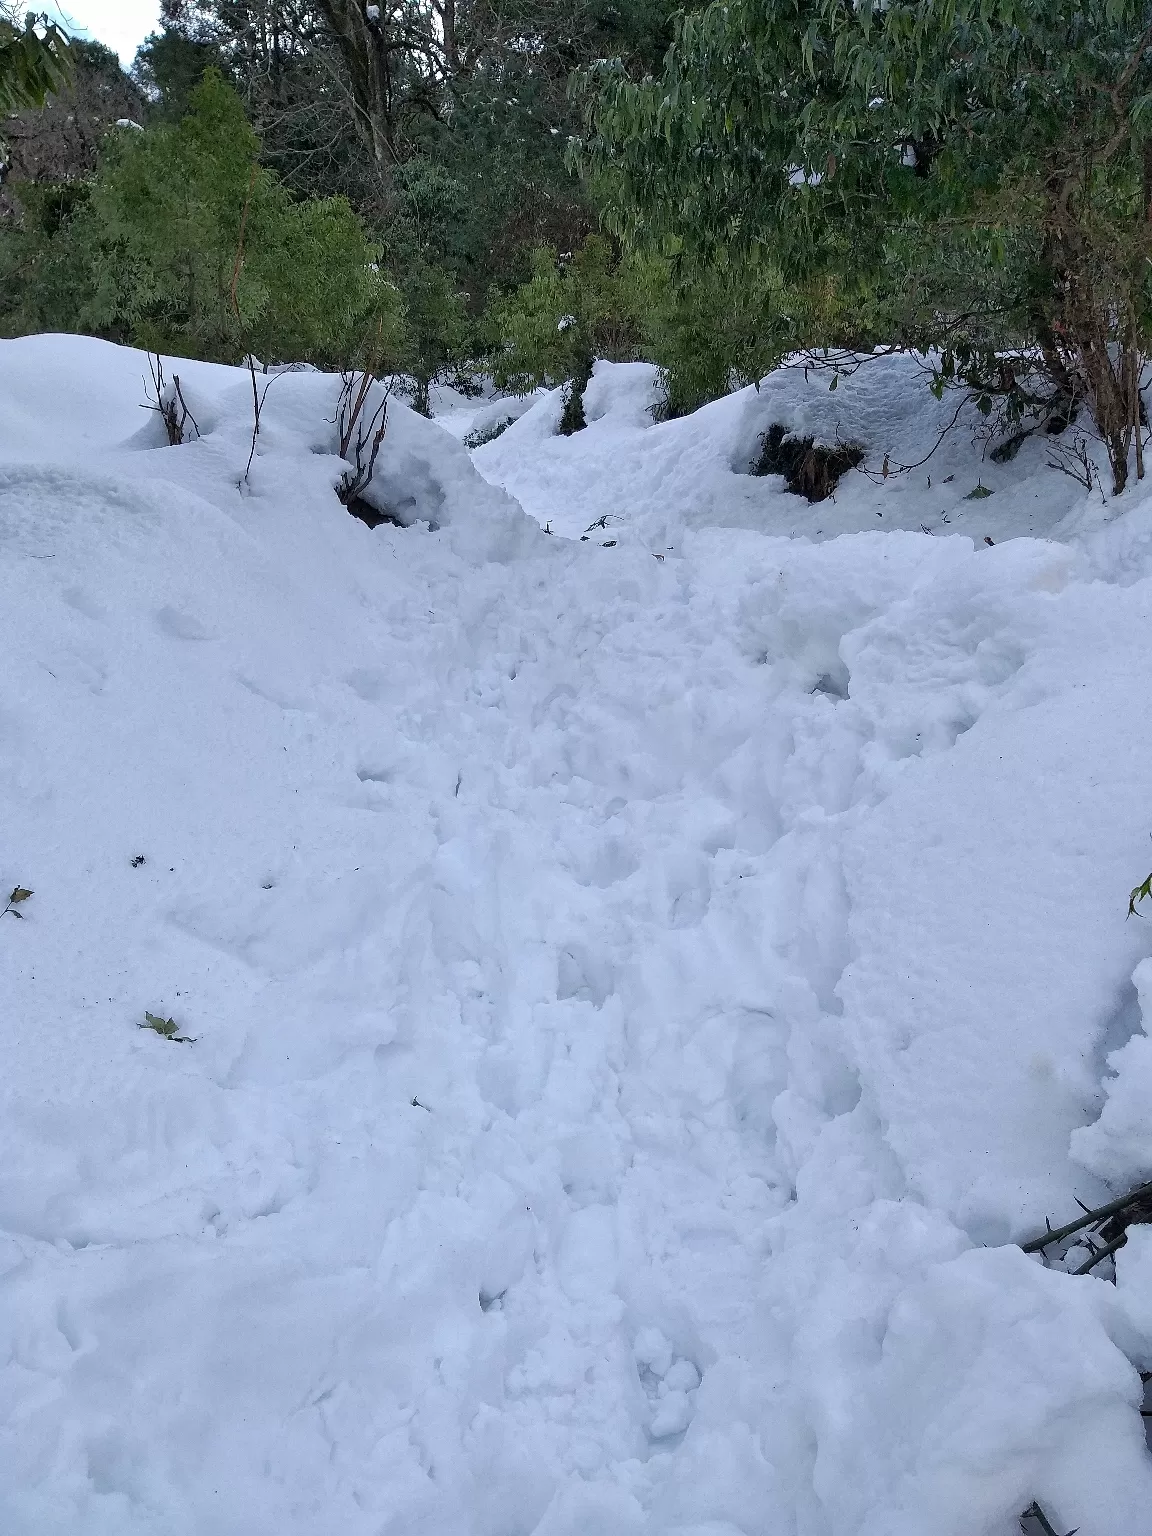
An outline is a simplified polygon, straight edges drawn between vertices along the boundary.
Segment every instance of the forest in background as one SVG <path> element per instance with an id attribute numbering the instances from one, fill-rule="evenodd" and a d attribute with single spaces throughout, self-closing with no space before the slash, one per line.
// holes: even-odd
<path id="1" fill-rule="evenodd" d="M 98 44 L 70 46 L 71 84 L 7 120 L 10 168 L 0 226 L 0 335 L 71 329 L 185 355 L 235 362 L 246 355 L 403 374 L 420 409 L 433 382 L 493 378 L 503 388 L 568 384 L 565 431 L 581 427 L 580 396 L 595 357 L 653 359 L 664 371 L 667 416 L 681 414 L 799 353 L 827 370 L 830 388 L 862 353 L 893 348 L 921 353 L 934 390 L 957 389 L 978 404 L 1003 455 L 1034 431 L 1059 439 L 1078 420 L 1104 445 L 1115 492 L 1144 471 L 1144 376 L 1152 335 L 1152 7 L 1139 0 L 933 0 L 933 4 L 844 4 L 842 0 L 726 0 L 674 10 L 672 0 L 206 0 L 165 0 L 161 27 L 140 49 L 129 78 Z"/>

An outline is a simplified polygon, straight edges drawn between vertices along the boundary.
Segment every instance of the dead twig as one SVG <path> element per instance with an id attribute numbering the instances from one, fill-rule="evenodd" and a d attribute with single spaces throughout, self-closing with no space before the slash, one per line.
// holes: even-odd
<path id="1" fill-rule="evenodd" d="M 179 375 L 173 375 L 173 388 L 170 393 L 164 376 L 162 355 L 148 353 L 148 360 L 152 398 L 142 403 L 142 407 L 159 414 L 164 424 L 169 446 L 181 445 L 185 439 L 185 429 L 190 422 L 198 439 L 202 434 L 184 398 Z"/>
<path id="2" fill-rule="evenodd" d="M 194 417 L 183 396 L 182 387 L 179 375 L 174 374 L 173 378 L 175 398 L 179 403 L 181 411 L 181 433 L 185 422 L 190 421 L 198 439 L 202 434 Z"/>
<path id="3" fill-rule="evenodd" d="M 342 477 L 336 489 L 342 505 L 350 506 L 371 481 L 378 455 L 386 432 L 388 403 L 392 390 L 392 380 L 383 381 L 370 369 L 342 373 L 335 423 L 337 428 L 340 458 L 350 461 L 352 466 Z M 377 384 L 383 390 L 382 398 L 373 409 L 368 410 L 371 391 Z"/>
<path id="4" fill-rule="evenodd" d="M 253 399 L 253 428 L 250 445 L 250 450 L 245 470 L 238 484 L 242 486 L 249 483 L 249 475 L 254 456 L 261 423 L 261 415 L 268 391 L 281 374 L 269 375 L 262 389 L 258 390 L 256 380 L 255 361 L 251 354 L 247 354 L 247 361 L 249 368 Z"/>
<path id="5" fill-rule="evenodd" d="M 237 245 L 229 289 L 230 301 L 240 335 L 244 336 L 244 325 L 238 301 L 238 287 L 244 264 L 244 250 L 246 231 L 252 196 L 258 175 L 258 166 L 253 164 L 241 214 Z M 249 484 L 249 476 L 260 428 L 260 415 L 270 382 L 264 386 L 263 395 L 259 392 L 256 380 L 255 360 L 249 346 L 244 353 L 249 372 L 253 399 L 253 428 L 248 458 L 244 472 L 238 483 L 238 489 Z"/>
<path id="6" fill-rule="evenodd" d="M 1020 1245 L 1025 1253 L 1040 1253 L 1047 1264 L 1049 1248 L 1076 1239 L 1060 1256 L 1066 1266 L 1078 1249 L 1087 1249 L 1088 1257 L 1076 1267 L 1068 1271 L 1075 1276 L 1085 1276 L 1125 1246 L 1130 1225 L 1152 1222 L 1152 1182 L 1134 1188 L 1127 1194 L 1095 1209 L 1089 1209 L 1078 1201 L 1084 1214 L 1056 1230 L 1049 1227 L 1045 1234 Z"/>
<path id="7" fill-rule="evenodd" d="M 1089 454 L 1087 437 L 1077 434 L 1072 445 L 1053 441 L 1049 446 L 1049 456 L 1046 462 L 1048 467 L 1071 477 L 1090 492 L 1098 479 L 1098 474 Z"/>
<path id="8" fill-rule="evenodd" d="M 1024 1531 L 1024 1521 L 1034 1521 L 1038 1527 L 1043 1536 L 1060 1536 L 1047 1517 L 1036 1500 L 1020 1516 L 1021 1531 Z M 1078 1527 L 1066 1535 L 1068 1536 L 1077 1536 Z M 1034 1532 L 1027 1535 L 1034 1536 Z"/>

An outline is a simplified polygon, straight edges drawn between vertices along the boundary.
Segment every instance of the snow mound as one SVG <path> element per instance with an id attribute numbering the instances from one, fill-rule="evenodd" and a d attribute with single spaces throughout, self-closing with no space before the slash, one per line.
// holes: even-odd
<path id="1" fill-rule="evenodd" d="M 1131 1036 L 1109 1056 L 1108 1063 L 1113 1075 L 1105 1081 L 1106 1101 L 1099 1120 L 1073 1131 L 1072 1146 L 1077 1159 L 1107 1182 L 1123 1189 L 1152 1181 L 1152 1118 L 1148 1115 L 1152 1097 L 1152 1041 L 1147 1030 L 1152 1013 L 1152 961 L 1145 960 L 1133 972 L 1135 997 L 1126 998 L 1117 1010 L 1122 1026 Z M 1133 1015 L 1133 1002 L 1139 1007 L 1139 1025 Z"/>
<path id="2" fill-rule="evenodd" d="M 1102 1536 L 1145 1530 L 1152 1494 L 1138 1371 L 1152 1367 L 1152 1247 L 1135 1227 L 1109 1281 L 1050 1269 L 1011 1244 L 1147 1173 L 1149 936 L 1125 901 L 1145 872 L 1152 779 L 1151 659 L 1152 509 L 1137 493 L 1111 522 L 1062 543 L 868 531 L 818 543 L 732 526 L 784 494 L 730 469 L 757 398 L 736 396 L 681 422 L 642 426 L 652 373 L 597 370 L 592 426 L 564 444 L 543 433 L 547 396 L 472 461 L 454 436 L 392 402 L 373 495 L 409 525 L 367 529 L 334 496 L 336 379 L 285 373 L 270 383 L 254 454 L 249 376 L 174 361 L 204 434 L 172 448 L 141 435 L 141 355 L 71 337 L 0 343 L 1 878 L 33 893 L 0 922 L 0 1529 L 16 1536 L 330 1536 L 1011 1536 L 1034 1499 L 1058 1529 Z M 533 489 L 536 519 L 581 530 L 602 507 L 594 539 L 551 537 L 484 479 L 500 449 L 503 480 Z M 175 1022 L 184 1044 L 146 1029 L 146 1012 Z"/>
<path id="3" fill-rule="evenodd" d="M 504 560 L 524 551 L 540 537 L 539 530 L 509 495 L 481 478 L 462 443 L 434 422 L 422 416 L 377 384 L 368 393 L 361 416 L 364 426 L 364 463 L 369 462 L 376 412 L 386 412 L 386 425 L 370 480 L 360 492 L 362 498 L 401 526 L 423 523 L 432 531 L 449 529 L 454 549 L 470 558 Z M 339 381 L 322 374 L 292 374 L 278 377 L 264 399 L 261 431 L 271 452 L 296 439 L 308 443 L 313 453 L 336 456 L 339 446 L 337 427 Z M 345 471 L 344 461 L 337 459 L 338 479 Z"/>
<path id="4" fill-rule="evenodd" d="M 657 371 L 652 365 L 599 363 L 584 398 L 589 427 L 567 438 L 555 436 L 562 408 L 560 390 L 544 398 L 497 440 L 476 450 L 475 461 L 486 477 L 508 489 L 530 513 L 560 533 L 576 537 L 603 516 L 609 518 L 618 537 L 661 552 L 678 545 L 686 531 L 711 526 L 747 528 L 770 534 L 828 539 L 853 531 L 903 529 L 946 537 L 959 531 L 977 539 L 1073 532 L 1098 519 L 1099 493 L 1091 499 L 1074 480 L 1049 468 L 1051 446 L 1043 437 L 1027 439 L 1009 464 L 990 461 L 986 422 L 972 406 L 960 411 L 955 430 L 945 431 L 957 413 L 958 397 L 933 398 L 924 366 L 908 356 L 875 356 L 829 390 L 830 372 L 791 366 L 683 418 L 653 426 L 651 409 L 661 396 Z M 864 446 L 864 465 L 843 475 L 833 496 L 814 505 L 786 490 L 781 476 L 753 477 L 765 433 L 774 424 L 828 446 L 851 441 Z"/>
<path id="5" fill-rule="evenodd" d="M 479 409 L 471 419 L 469 429 L 473 433 L 485 433 L 496 427 L 506 429 L 507 425 L 514 424 L 534 406 L 545 392 L 536 391 L 522 396 L 500 396 Z"/>
<path id="6" fill-rule="evenodd" d="M 583 399 L 586 421 L 595 422 L 611 416 L 616 424 L 626 424 L 643 429 L 652 424 L 654 410 L 664 397 L 658 370 L 644 362 L 612 364 L 599 359 L 594 366 L 593 375 L 584 392 Z"/>

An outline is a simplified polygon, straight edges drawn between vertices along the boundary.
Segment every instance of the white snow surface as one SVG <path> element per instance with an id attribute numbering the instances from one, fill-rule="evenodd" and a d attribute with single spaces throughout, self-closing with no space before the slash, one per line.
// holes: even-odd
<path id="1" fill-rule="evenodd" d="M 909 462 L 932 447 L 943 411 L 900 359 L 872 362 L 835 392 L 791 369 L 684 419 L 652 427 L 653 370 L 600 365 L 586 397 L 587 431 L 557 439 L 558 399 L 543 395 L 470 460 L 467 401 L 450 399 L 451 432 L 393 402 L 371 498 L 409 525 L 367 529 L 336 500 L 335 379 L 283 373 L 270 385 L 249 479 L 250 381 L 242 371 L 171 361 L 203 436 L 170 448 L 143 401 L 143 355 L 81 338 L 0 342 L 0 879 L 33 891 L 0 925 L 0 1531 L 14 1536 L 1012 1536 L 1033 1499 L 1059 1530 L 1102 1536 L 1152 1532 L 1152 1469 L 1138 1409 L 1152 1354 L 1152 1241 L 1137 1228 L 1110 1278 L 1051 1270 L 1013 1244 L 1152 1175 L 1152 930 L 1125 907 L 1152 860 L 1152 497 L 1088 498 L 1030 441 L 1010 466 L 989 466 L 963 429 L 921 470 L 874 484 L 858 472 L 817 507 L 743 473 L 771 420 Z M 177 1022 L 183 1043 L 141 1028 L 146 1010 Z"/>

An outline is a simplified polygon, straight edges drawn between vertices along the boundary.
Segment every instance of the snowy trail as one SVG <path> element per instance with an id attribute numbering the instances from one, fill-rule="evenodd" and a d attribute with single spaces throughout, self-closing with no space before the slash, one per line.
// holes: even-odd
<path id="1" fill-rule="evenodd" d="M 0 565 L 10 644 L 0 701 L 1 876 L 36 893 L 0 931 L 6 1000 L 0 1047 L 0 1526 L 15 1533 L 426 1533 L 430 1536 L 1008 1535 L 1033 1497 L 1089 1536 L 1141 1530 L 1152 1482 L 1138 1411 L 1152 1249 L 1135 1233 L 1115 1287 L 1046 1271 L 1005 1243 L 1144 1169 L 1142 1034 L 1130 980 L 1149 945 L 1122 911 L 1152 789 L 1152 718 L 1125 705 L 1147 688 L 1152 517 L 1144 508 L 1080 546 L 870 535 L 816 547 L 734 530 L 677 533 L 676 551 L 657 561 L 640 535 L 606 549 L 544 538 L 426 426 L 398 415 L 386 475 L 443 487 L 446 529 L 362 528 L 336 505 L 313 382 L 282 385 L 247 499 L 233 485 L 247 451 L 242 412 L 204 375 L 221 426 L 181 450 L 79 446 L 72 461 L 24 446 L 0 466 Z M 173 1015 L 196 1043 L 178 1046 L 137 1028 L 145 1009 Z M 1107 1099 L 1104 1053 L 1123 1045 L 1134 1065 Z"/>

